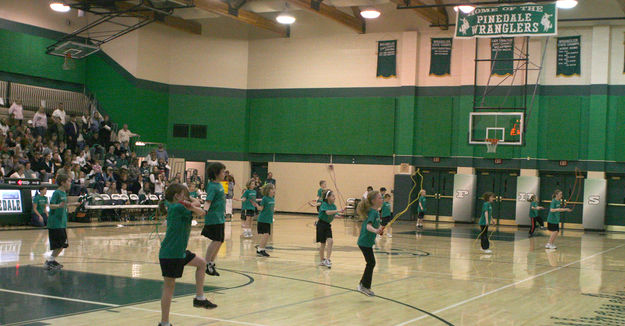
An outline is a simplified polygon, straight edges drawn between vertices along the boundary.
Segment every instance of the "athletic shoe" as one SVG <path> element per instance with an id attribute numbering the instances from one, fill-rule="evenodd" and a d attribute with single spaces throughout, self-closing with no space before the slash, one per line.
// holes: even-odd
<path id="1" fill-rule="evenodd" d="M 492 250 L 488 249 L 481 249 L 482 252 L 486 254 L 488 254 L 492 253 Z"/>
<path id="2" fill-rule="evenodd" d="M 159 322 L 158 326 L 164 326 Z M 173 324 L 169 323 L 170 326 L 173 326 Z"/>
<path id="3" fill-rule="evenodd" d="M 208 263 L 206 269 L 206 274 L 213 276 L 220 276 L 220 275 L 217 271 L 214 264 Z"/>
<path id="4" fill-rule="evenodd" d="M 194 298 L 193 301 L 193 306 L 198 308 L 202 308 L 209 309 L 216 308 L 217 306 L 218 305 L 214 304 L 207 299 L 201 300 L 196 299 L 198 298 Z"/>
<path id="5" fill-rule="evenodd" d="M 550 245 L 550 249 L 557 249 L 556 245 L 552 244 Z"/>
<path id="6" fill-rule="evenodd" d="M 324 266 L 329 267 L 327 268 L 331 268 L 332 264 L 330 260 L 329 259 L 325 259 L 324 262 Z"/>
<path id="7" fill-rule="evenodd" d="M 546 243 L 545 248 L 547 249 L 551 249 L 552 247 L 553 246 L 549 243 Z"/>
<path id="8" fill-rule="evenodd" d="M 366 295 L 371 297 L 375 296 L 374 292 L 369 289 L 365 287 L 361 284 L 359 284 L 357 290 L 358 288 L 358 291 Z"/>
<path id="9" fill-rule="evenodd" d="M 264 250 L 260 250 L 262 251 L 257 250 L 257 255 L 259 256 L 266 257 L 270 257 L 270 255 Z"/>
<path id="10" fill-rule="evenodd" d="M 547 228 L 543 226 L 542 227 L 541 225 L 540 230 L 546 230 Z"/>
<path id="11" fill-rule="evenodd" d="M 52 261 L 50 261 L 46 260 L 44 264 L 45 268 L 49 270 L 55 269 L 54 264 L 53 266 Z"/>
<path id="12" fill-rule="evenodd" d="M 58 269 L 62 269 L 64 266 L 56 261 L 53 261 L 50 263 Z"/>
<path id="13" fill-rule="evenodd" d="M 387 233 L 387 237 L 390 238 L 392 238 L 392 234 L 391 233 Z"/>

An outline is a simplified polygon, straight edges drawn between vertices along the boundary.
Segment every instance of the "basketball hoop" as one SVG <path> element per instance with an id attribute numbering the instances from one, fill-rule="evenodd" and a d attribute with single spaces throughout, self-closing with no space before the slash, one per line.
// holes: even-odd
<path id="1" fill-rule="evenodd" d="M 499 141 L 499 139 L 486 139 L 487 151 L 487 153 L 496 153 L 496 149 Z"/>
<path id="2" fill-rule="evenodd" d="M 75 68 L 75 64 L 72 58 L 71 53 L 66 53 L 65 56 L 64 62 L 62 66 L 62 69 L 65 70 L 74 70 Z"/>

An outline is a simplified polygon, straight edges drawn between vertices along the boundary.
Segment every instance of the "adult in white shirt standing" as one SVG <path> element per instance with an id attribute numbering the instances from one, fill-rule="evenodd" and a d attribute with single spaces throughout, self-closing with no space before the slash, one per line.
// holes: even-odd
<path id="1" fill-rule="evenodd" d="M 15 119 L 18 124 L 18 125 L 22 125 L 23 119 L 23 108 L 21 100 L 19 98 L 13 102 L 8 111 L 9 115 L 14 119 Z"/>
<path id="2" fill-rule="evenodd" d="M 118 135 L 117 140 L 118 141 L 121 143 L 128 142 L 130 141 L 130 137 L 136 136 L 140 136 L 137 134 L 133 133 L 128 129 L 128 125 L 126 124 L 124 124 L 122 129 L 118 131 Z"/>
<path id="3" fill-rule="evenodd" d="M 59 107 L 53 112 L 52 117 L 56 117 L 60 122 L 63 125 L 65 125 L 66 121 L 66 113 L 63 106 L 63 103 L 59 103 Z"/>
<path id="4" fill-rule="evenodd" d="M 34 136 L 36 137 L 38 136 L 45 137 L 47 128 L 47 116 L 45 112 L 44 106 L 40 106 L 38 111 L 37 111 L 33 117 L 33 125 L 35 129 L 34 132 Z"/>

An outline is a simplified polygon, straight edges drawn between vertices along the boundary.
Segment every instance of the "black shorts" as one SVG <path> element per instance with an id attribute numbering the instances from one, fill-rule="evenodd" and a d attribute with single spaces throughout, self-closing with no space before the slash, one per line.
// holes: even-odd
<path id="1" fill-rule="evenodd" d="M 258 222 L 257 225 L 257 233 L 260 234 L 271 234 L 271 225 L 270 223 Z"/>
<path id="2" fill-rule="evenodd" d="M 318 220 L 316 226 L 316 242 L 323 243 L 325 243 L 328 238 L 333 238 L 332 233 L 331 224 L 321 220 Z"/>
<path id="3" fill-rule="evenodd" d="M 246 220 L 246 217 L 253 217 L 255 214 L 255 210 L 242 210 L 241 213 L 241 220 Z"/>
<path id="4" fill-rule="evenodd" d="M 424 217 L 424 212 L 419 212 L 418 214 L 418 218 L 421 219 L 425 218 Z"/>
<path id="5" fill-rule="evenodd" d="M 551 231 L 555 232 L 559 231 L 559 224 L 557 223 L 548 223 L 548 230 Z"/>
<path id="6" fill-rule="evenodd" d="M 225 236 L 225 225 L 223 224 L 213 224 L 211 225 L 205 225 L 202 230 L 201 235 L 210 239 L 211 240 L 220 242 L 224 242 Z"/>
<path id="7" fill-rule="evenodd" d="M 196 256 L 195 254 L 187 250 L 185 252 L 185 258 L 159 258 L 163 278 L 164 277 L 175 278 L 179 278 L 182 276 L 184 267 L 186 265 L 193 260 Z"/>
<path id="8" fill-rule="evenodd" d="M 68 247 L 68 243 L 66 229 L 62 228 L 58 228 L 60 229 L 48 229 L 49 233 L 49 241 L 50 249 L 53 250 L 57 249 L 66 248 Z"/>
<path id="9" fill-rule="evenodd" d="M 383 226 L 386 226 L 392 219 L 393 218 L 392 214 L 386 217 L 382 217 L 381 219 L 381 223 L 379 223 Z"/>

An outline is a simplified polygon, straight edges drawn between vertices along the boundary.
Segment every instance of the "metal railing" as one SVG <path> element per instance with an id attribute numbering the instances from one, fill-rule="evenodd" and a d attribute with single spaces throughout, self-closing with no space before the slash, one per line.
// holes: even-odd
<path id="1" fill-rule="evenodd" d="M 9 105 L 19 98 L 25 110 L 36 111 L 42 105 L 42 101 L 45 101 L 46 112 L 51 113 L 62 103 L 68 115 L 88 115 L 91 103 L 88 97 L 84 94 L 75 92 L 48 88 L 15 83 L 0 82 L 0 96 L 6 99 L 5 104 Z"/>

